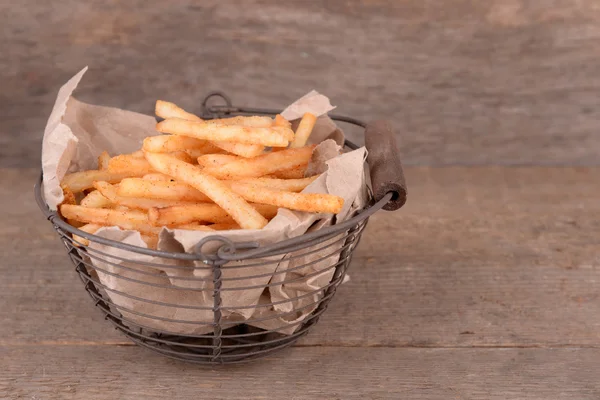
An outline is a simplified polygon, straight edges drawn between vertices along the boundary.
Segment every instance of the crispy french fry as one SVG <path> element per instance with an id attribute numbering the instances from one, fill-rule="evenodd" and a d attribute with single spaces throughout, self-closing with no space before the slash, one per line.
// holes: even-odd
<path id="1" fill-rule="evenodd" d="M 240 157 L 235 156 L 231 155 L 221 154 L 207 154 L 202 156 L 198 157 L 197 161 L 200 166 L 205 168 L 216 167 L 224 165 L 234 161 L 240 160 Z"/>
<path id="2" fill-rule="evenodd" d="M 194 204 L 190 202 L 171 200 L 163 200 L 147 198 L 139 198 L 120 196 L 116 187 L 106 182 L 97 181 L 93 184 L 101 193 L 113 203 L 122 206 L 128 207 L 129 209 L 148 210 L 151 208 L 158 208 L 176 206 Z"/>
<path id="3" fill-rule="evenodd" d="M 251 144 L 228 142 L 220 141 L 212 142 L 214 145 L 230 153 L 241 156 L 247 158 L 252 158 L 258 156 L 264 152 L 264 146 L 256 144 Z"/>
<path id="4" fill-rule="evenodd" d="M 289 169 L 277 171 L 273 173 L 270 177 L 281 179 L 300 179 L 304 178 L 305 173 L 308 163 Z"/>
<path id="5" fill-rule="evenodd" d="M 127 155 L 119 155 L 110 159 L 108 170 L 116 173 L 125 172 L 129 172 L 131 176 L 142 176 L 156 172 L 151 166 L 145 158 L 138 158 L 137 156 Z M 169 153 L 169 154 L 178 159 L 185 162 L 190 163 L 194 162 L 190 155 L 184 151 L 177 151 Z"/>
<path id="6" fill-rule="evenodd" d="M 266 178 L 254 178 L 241 180 L 240 182 L 254 185 L 258 186 L 262 186 L 274 189 L 287 191 L 294 192 L 300 192 L 316 179 L 319 175 L 300 179 L 288 179 Z M 223 181 L 227 183 L 234 182 L 239 182 L 235 180 L 228 181 Z"/>
<path id="7" fill-rule="evenodd" d="M 158 239 L 158 235 L 154 234 L 150 235 L 148 234 L 141 234 L 141 237 L 143 241 L 147 244 L 148 248 L 152 249 L 156 249 L 157 247 Z"/>
<path id="8" fill-rule="evenodd" d="M 190 185 L 205 194 L 218 205 L 231 215 L 233 219 L 246 229 L 260 229 L 266 225 L 268 221 L 255 209 L 239 196 L 230 190 L 228 186 L 213 177 L 202 172 L 200 168 L 178 160 L 174 157 L 168 155 L 156 153 L 146 153 L 146 158 L 157 171 L 164 173 Z"/>
<path id="9" fill-rule="evenodd" d="M 295 136 L 290 146 L 292 148 L 296 148 L 301 147 L 305 145 L 313 129 L 316 122 L 317 118 L 314 114 L 309 113 L 305 113 L 300 122 L 296 131 Z"/>
<path id="10" fill-rule="evenodd" d="M 326 194 L 304 193 L 296 193 L 280 190 L 239 182 L 230 182 L 231 189 L 249 201 L 264 204 L 269 204 L 294 210 L 312 212 L 319 212 L 336 214 L 340 212 L 343 206 L 343 199 L 337 196 Z"/>
<path id="11" fill-rule="evenodd" d="M 203 231 L 211 231 L 215 230 L 207 225 L 195 222 L 192 223 L 184 224 L 176 226 L 170 227 L 168 228 L 173 229 L 196 230 Z"/>
<path id="12" fill-rule="evenodd" d="M 74 193 L 78 193 L 88 189 L 93 188 L 93 182 L 98 180 L 102 181 L 106 181 L 110 183 L 117 183 L 124 178 L 133 176 L 131 171 L 119 172 L 114 172 L 106 170 L 101 171 L 95 170 L 90 170 L 88 171 L 81 171 L 65 175 L 61 183 L 62 186 L 70 189 Z"/>
<path id="13" fill-rule="evenodd" d="M 112 206 L 114 202 L 112 202 L 98 190 L 93 190 L 95 191 L 90 192 L 86 197 L 81 200 L 80 205 L 85 207 L 96 208 L 107 208 Z"/>
<path id="14" fill-rule="evenodd" d="M 264 116 L 236 116 L 234 117 L 218 119 L 206 120 L 204 121 L 211 124 L 224 125 L 236 125 L 248 127 L 264 128 L 268 128 L 273 125 L 273 121 L 271 118 Z"/>
<path id="15" fill-rule="evenodd" d="M 140 198 L 144 198 L 168 200 L 178 201 L 199 202 L 212 202 L 209 197 L 196 189 L 185 183 L 181 182 L 152 181 L 136 178 L 129 178 L 121 181 L 119 185 L 118 192 L 120 196 Z"/>
<path id="16" fill-rule="evenodd" d="M 287 146 L 289 142 L 277 129 L 287 129 L 282 127 L 270 128 L 265 128 L 247 127 L 236 125 L 222 125 L 203 122 L 189 121 L 181 119 L 167 119 L 157 124 L 156 129 L 160 132 L 188 136 L 204 140 L 236 142 L 276 147 L 283 147 Z"/>
<path id="17" fill-rule="evenodd" d="M 216 231 L 223 230 L 228 230 L 241 229 L 241 228 L 237 223 L 233 222 L 231 223 L 221 223 L 208 225 L 211 229 Z"/>
<path id="18" fill-rule="evenodd" d="M 161 208 L 153 208 L 149 209 L 148 214 L 150 223 L 155 226 L 176 226 L 189 223 L 196 221 L 206 221 L 215 223 L 220 222 L 228 222 L 232 219 L 226 211 L 216 204 L 208 203 L 192 204 L 184 206 L 176 206 Z"/>
<path id="19" fill-rule="evenodd" d="M 96 224 L 86 224 L 77 228 L 87 233 L 94 234 L 96 231 L 102 227 L 102 225 Z M 73 234 L 73 240 L 79 243 L 75 243 L 73 244 L 78 244 L 84 246 L 89 246 L 89 240 L 78 235 Z"/>
<path id="20" fill-rule="evenodd" d="M 170 118 L 178 118 L 193 121 L 202 121 L 202 119 L 195 115 L 184 110 L 176 105 L 176 104 L 160 100 L 157 100 L 155 107 L 155 114 L 160 117 L 165 119 Z"/>
<path id="21" fill-rule="evenodd" d="M 278 114 L 275 117 L 274 121 L 274 125 L 277 126 L 290 128 L 291 130 L 291 122 L 284 118 L 282 115 Z"/>
<path id="22" fill-rule="evenodd" d="M 110 155 L 105 151 L 103 151 L 98 157 L 98 170 L 107 170 L 108 168 L 108 164 L 110 159 Z"/>
<path id="23" fill-rule="evenodd" d="M 186 152 L 187 153 L 195 160 L 196 159 L 200 156 L 207 154 L 223 154 L 227 152 L 225 150 L 218 147 L 212 142 L 207 141 L 204 147 L 200 149 L 187 149 Z"/>
<path id="24" fill-rule="evenodd" d="M 62 204 L 77 204 L 76 196 L 75 195 L 73 190 L 68 186 L 63 183 L 61 186 L 63 193 L 63 200 Z"/>
<path id="25" fill-rule="evenodd" d="M 143 179 L 151 181 L 165 181 L 170 182 L 168 181 L 173 181 L 173 179 L 167 175 L 162 174 L 158 173 L 152 173 L 150 174 L 145 175 L 141 178 Z"/>
<path id="26" fill-rule="evenodd" d="M 157 136 L 146 137 L 143 142 L 143 151 L 166 153 L 178 151 L 183 151 L 191 149 L 202 149 L 206 147 L 206 141 L 186 136 L 174 135 L 161 135 Z"/>
<path id="27" fill-rule="evenodd" d="M 129 156 L 137 158 L 144 158 L 144 152 L 142 150 L 138 150 L 134 152 L 129 154 Z"/>
<path id="28" fill-rule="evenodd" d="M 267 153 L 257 157 L 249 159 L 240 159 L 221 166 L 205 168 L 203 172 L 221 179 L 236 179 L 258 177 L 274 173 L 277 171 L 294 168 L 306 164 L 310 160 L 314 146 L 307 146 L 302 148 L 290 149 L 277 152 Z"/>
<path id="29" fill-rule="evenodd" d="M 78 205 L 65 205 L 60 206 L 60 211 L 65 218 L 76 220 L 82 222 L 110 226 L 117 226 L 123 229 L 130 230 L 137 230 L 142 233 L 149 234 L 157 234 L 161 231 L 159 227 L 151 226 L 148 219 L 148 214 L 144 212 L 131 210 L 126 211 L 111 209 L 88 208 Z"/>

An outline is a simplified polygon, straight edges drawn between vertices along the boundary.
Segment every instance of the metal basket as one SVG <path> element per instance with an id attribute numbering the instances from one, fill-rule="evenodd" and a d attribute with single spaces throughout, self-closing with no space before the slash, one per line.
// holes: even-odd
<path id="1" fill-rule="evenodd" d="M 369 206 L 359 212 L 349 220 L 287 240 L 265 246 L 254 243 L 236 243 L 216 233 L 197 244 L 195 253 L 157 251 L 122 243 L 84 232 L 63 221 L 57 213 L 49 209 L 43 198 L 40 177 L 34 188 L 37 203 L 60 237 L 88 293 L 95 304 L 115 327 L 135 343 L 171 358 L 202 364 L 238 363 L 260 358 L 291 345 L 308 332 L 325 310 L 344 278 L 352 256 L 370 216 L 382 208 L 392 210 L 402 207 L 406 198 L 406 189 L 394 138 L 388 126 L 379 122 L 367 125 L 359 120 L 330 114 L 331 119 L 366 128 L 365 134 L 374 197 Z M 244 279 L 264 278 L 266 273 L 257 274 L 256 270 L 265 267 L 276 268 L 279 261 L 264 260 L 269 257 L 279 259 L 283 256 L 290 258 L 307 258 L 311 260 L 267 275 L 275 277 L 260 287 L 268 290 L 315 277 L 316 273 L 302 275 L 297 272 L 321 262 L 318 273 L 333 271 L 330 282 L 319 289 L 282 300 L 249 307 L 223 307 L 222 301 L 225 291 L 238 291 L 255 288 L 244 284 Z M 160 290 L 168 288 L 155 280 L 162 274 L 150 272 L 145 267 L 163 269 L 175 268 L 205 271 L 205 277 L 192 276 L 179 279 L 183 281 L 206 281 L 209 285 L 203 289 L 168 286 L 169 289 L 196 294 L 201 291 L 214 298 L 212 307 L 174 304 L 140 298 L 133 293 L 118 292 L 100 282 L 99 274 L 117 279 L 124 279 L 134 285 L 147 285 Z M 206 311 L 212 314 L 212 322 L 159 317 L 130 309 L 114 303 L 109 295 L 163 307 L 172 307 Z M 202 104 L 202 117 L 208 119 L 226 116 L 251 114 L 274 115 L 278 110 L 233 107 L 228 97 L 218 91 L 208 95 Z M 202 328 L 210 331 L 202 334 L 183 334 L 151 328 L 150 324 L 140 323 L 140 319 Z M 274 312 L 266 317 L 237 321 L 226 320 L 222 315 L 263 307 L 269 310 L 281 309 L 286 303 L 288 310 Z M 76 241 L 73 234 L 100 244 L 118 249 L 127 265 L 115 263 L 113 257 Z M 237 268 L 247 272 L 243 279 L 238 277 L 235 288 L 223 288 L 227 279 L 222 272 L 229 268 Z M 101 265 L 111 265 L 115 268 L 121 268 L 129 275 L 120 275 L 93 264 L 91 260 L 102 261 Z M 285 322 L 276 327 L 278 321 L 293 321 L 298 312 L 311 311 L 306 318 L 291 323 Z M 136 262 L 140 255 L 152 256 L 164 262 Z M 202 252 L 203 247 L 209 242 L 218 243 L 216 251 Z M 207 105 L 211 97 L 220 97 L 224 105 Z M 359 147 L 347 140 L 344 146 L 353 150 Z M 296 329 L 290 334 L 280 333 L 291 328 Z M 253 325 L 268 325 L 269 329 L 258 328 Z M 238 265 L 235 261 L 244 261 L 245 265 Z"/>

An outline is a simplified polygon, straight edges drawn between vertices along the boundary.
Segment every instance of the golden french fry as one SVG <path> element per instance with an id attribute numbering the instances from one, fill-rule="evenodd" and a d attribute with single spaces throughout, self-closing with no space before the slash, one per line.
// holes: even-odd
<path id="1" fill-rule="evenodd" d="M 142 176 L 156 172 L 151 166 L 145 158 L 138 158 L 137 156 L 127 155 L 119 155 L 110 159 L 108 170 L 116 173 L 125 172 L 129 172 L 131 176 Z M 185 162 L 190 163 L 194 162 L 190 155 L 184 151 L 177 151 L 169 153 L 169 154 L 178 159 Z"/>
<path id="2" fill-rule="evenodd" d="M 68 186 L 63 183 L 61 186 L 63 193 L 63 202 L 60 204 L 77 204 L 77 201 L 73 190 Z"/>
<path id="3" fill-rule="evenodd" d="M 308 163 L 289 169 L 274 172 L 270 177 L 281 179 L 300 179 L 304 178 L 305 173 Z"/>
<path id="4" fill-rule="evenodd" d="M 282 115 L 278 114 L 275 117 L 274 121 L 274 125 L 277 126 L 290 128 L 291 130 L 291 122 L 284 118 Z"/>
<path id="5" fill-rule="evenodd" d="M 178 151 L 183 151 L 191 149 L 202 149 L 206 147 L 206 141 L 186 136 L 174 135 L 161 135 L 157 136 L 146 137 L 143 142 L 143 151 L 166 153 Z"/>
<path id="6" fill-rule="evenodd" d="M 144 152 L 142 150 L 138 150 L 134 152 L 129 154 L 129 156 L 136 158 L 144 158 Z"/>
<path id="7" fill-rule="evenodd" d="M 230 230 L 241 229 L 241 228 L 237 223 L 233 222 L 231 223 L 221 223 L 208 225 L 211 229 L 216 231 L 223 230 Z"/>
<path id="8" fill-rule="evenodd" d="M 121 181 L 118 190 L 118 194 L 125 197 L 144 198 L 179 201 L 198 202 L 212 202 L 208 196 L 187 184 L 182 182 L 153 181 L 137 178 L 129 178 Z"/>
<path id="9" fill-rule="evenodd" d="M 221 141 L 236 142 L 276 147 L 284 147 L 288 145 L 289 140 L 287 140 L 275 129 L 287 129 L 282 127 L 272 128 L 265 128 L 247 127 L 236 125 L 225 125 L 213 124 L 205 122 L 189 121 L 181 119 L 167 119 L 157 124 L 156 129 L 160 132 L 188 136 L 204 140 Z"/>
<path id="10" fill-rule="evenodd" d="M 200 149 L 187 149 L 186 152 L 187 153 L 195 160 L 196 159 L 200 156 L 207 154 L 222 154 L 226 153 L 226 151 L 216 146 L 213 142 L 207 141 L 204 147 Z"/>
<path id="11" fill-rule="evenodd" d="M 158 239 L 158 235 L 154 234 L 151 235 L 147 234 L 141 234 L 141 236 L 142 240 L 146 243 L 148 248 L 152 249 L 156 249 L 157 247 Z"/>
<path id="12" fill-rule="evenodd" d="M 266 178 L 265 177 L 259 178 L 254 178 L 241 180 L 240 182 L 258 186 L 262 186 L 274 189 L 292 192 L 300 192 L 316 179 L 317 179 L 318 175 L 310 177 L 299 179 L 288 179 Z M 236 180 L 232 180 L 224 182 L 228 183 L 233 182 L 239 182 Z"/>
<path id="13" fill-rule="evenodd" d="M 108 163 L 110 159 L 110 156 L 107 151 L 103 151 L 98 157 L 98 170 L 104 170 L 108 169 Z"/>
<path id="14" fill-rule="evenodd" d="M 211 231 L 215 230 L 207 225 L 195 222 L 192 223 L 184 224 L 176 226 L 168 227 L 171 229 L 177 229 L 192 230 L 207 231 Z"/>
<path id="15" fill-rule="evenodd" d="M 202 172 L 200 168 L 181 161 L 172 156 L 158 153 L 146 153 L 146 158 L 155 169 L 160 172 L 173 177 L 178 180 L 188 184 L 206 195 L 224 210 L 231 215 L 233 219 L 246 229 L 260 229 L 265 226 L 268 222 L 261 214 L 238 195 L 231 191 L 229 187 L 215 178 Z"/>
<path id="16" fill-rule="evenodd" d="M 198 165 L 205 168 L 221 166 L 234 161 L 240 160 L 240 157 L 235 156 L 231 155 L 221 154 L 207 154 L 201 156 L 197 158 Z"/>
<path id="17" fill-rule="evenodd" d="M 264 128 L 268 128 L 273 125 L 273 121 L 270 117 L 262 116 L 236 116 L 234 117 L 218 119 L 206 120 L 204 121 L 211 124 L 224 125 L 236 125 L 248 127 Z"/>
<path id="18" fill-rule="evenodd" d="M 218 205 L 210 203 L 203 203 L 201 204 L 192 204 L 184 206 L 176 206 L 161 208 L 153 208 L 149 209 L 148 214 L 150 223 L 155 226 L 175 226 L 190 223 L 195 221 L 222 222 L 227 222 L 231 220 L 230 215 Z"/>
<path id="19" fill-rule="evenodd" d="M 289 142 L 293 141 L 295 136 L 293 130 L 290 128 L 283 126 L 274 126 L 272 129 L 279 134 L 285 139 Z M 276 146 L 271 146 L 274 147 L 278 147 Z M 283 146 L 278 146 L 281 147 Z"/>
<path id="20" fill-rule="evenodd" d="M 117 226 L 123 229 L 130 230 L 137 230 L 142 233 L 149 234 L 159 234 L 160 228 L 150 225 L 148 218 L 148 214 L 144 212 L 131 210 L 126 211 L 111 209 L 89 208 L 78 205 L 65 205 L 60 206 L 60 211 L 65 218 L 76 220 L 82 222 L 110 226 Z"/>
<path id="21" fill-rule="evenodd" d="M 155 114 L 160 117 L 165 119 L 170 118 L 177 118 L 194 121 L 202 121 L 202 119 L 195 115 L 184 110 L 173 103 L 168 102 L 160 100 L 156 100 Z"/>
<path id="22" fill-rule="evenodd" d="M 102 225 L 96 224 L 86 224 L 77 228 L 87 233 L 93 234 L 99 229 L 103 226 Z M 73 243 L 76 245 L 78 244 L 84 246 L 89 246 L 89 240 L 78 235 L 73 234 L 73 240 L 79 243 Z"/>
<path id="23" fill-rule="evenodd" d="M 212 142 L 214 145 L 230 153 L 241 156 L 247 158 L 252 158 L 258 156 L 264 152 L 264 146 L 255 144 L 251 144 L 228 142 L 220 141 Z"/>
<path id="24" fill-rule="evenodd" d="M 81 200 L 80 205 L 85 207 L 96 208 L 107 208 L 112 206 L 114 202 L 112 202 L 98 190 L 94 190 Z"/>
<path id="25" fill-rule="evenodd" d="M 296 193 L 269 188 L 261 186 L 231 181 L 230 185 L 233 191 L 240 195 L 248 201 L 264 204 L 269 204 L 294 210 L 312 212 L 319 212 L 336 214 L 340 212 L 343 206 L 343 198 L 328 194 L 302 193 Z"/>
<path id="26" fill-rule="evenodd" d="M 292 148 L 296 148 L 301 147 L 305 145 L 313 129 L 316 122 L 317 118 L 314 114 L 309 113 L 305 113 L 300 122 L 296 131 L 295 136 L 290 146 Z"/>
<path id="27" fill-rule="evenodd" d="M 194 204 L 190 202 L 171 200 L 165 200 L 146 198 L 139 198 L 120 196 L 116 187 L 106 182 L 97 181 L 93 184 L 101 193 L 113 203 L 122 206 L 128 207 L 129 209 L 148 210 L 151 208 L 158 208 Z"/>
<path id="28" fill-rule="evenodd" d="M 306 164 L 310 160 L 314 146 L 307 146 L 302 148 L 290 149 L 277 152 L 267 153 L 257 157 L 249 159 L 240 159 L 221 166 L 205 168 L 203 172 L 221 179 L 235 179 L 259 177 L 273 173 L 277 171 L 294 168 Z"/>
<path id="29" fill-rule="evenodd" d="M 173 179 L 167 175 L 162 174 L 158 173 L 152 173 L 143 176 L 142 179 L 153 181 L 165 181 L 170 182 L 168 181 L 173 181 Z"/>
<path id="30" fill-rule="evenodd" d="M 93 188 L 93 181 L 106 181 L 110 183 L 118 183 L 124 178 L 134 176 L 131 171 L 114 172 L 107 170 L 100 171 L 96 170 L 91 170 L 87 171 L 81 171 L 65 175 L 61 183 L 61 186 L 68 188 L 74 193 L 78 193 L 88 189 Z"/>

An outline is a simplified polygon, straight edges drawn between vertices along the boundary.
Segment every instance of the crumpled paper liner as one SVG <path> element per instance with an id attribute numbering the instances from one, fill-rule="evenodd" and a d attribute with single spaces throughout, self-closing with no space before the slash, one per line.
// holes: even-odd
<path id="1" fill-rule="evenodd" d="M 142 327 L 176 334 L 205 334 L 213 331 L 213 270 L 202 262 L 185 261 L 149 256 L 91 242 L 88 257 L 108 295 L 126 320 Z M 334 273 L 344 241 L 338 239 L 341 235 L 304 250 L 265 258 L 230 262 L 222 267 L 221 310 L 224 327 L 244 322 L 257 328 L 276 329 L 281 333 L 292 334 L 316 307 Z M 281 115 L 294 121 L 308 111 L 319 116 L 309 142 L 317 144 L 308 171 L 323 174 L 306 188 L 305 192 L 334 194 L 344 198 L 344 207 L 338 215 L 305 213 L 283 209 L 262 230 L 238 230 L 211 232 L 163 229 L 159 237 L 158 250 L 174 252 L 195 252 L 198 241 L 216 234 L 236 242 L 257 242 L 263 246 L 298 236 L 349 218 L 365 206 L 369 198 L 365 170 L 366 149 L 362 148 L 340 155 L 344 134 L 326 114 L 333 108 L 326 97 L 313 91 L 288 107 Z M 96 168 L 96 157 L 105 149 L 112 155 L 131 152 L 140 148 L 143 138 L 157 134 L 153 117 L 119 109 L 85 104 L 71 97 L 86 70 L 84 69 L 67 82 L 60 90 L 44 134 L 42 156 L 44 195 L 49 207 L 54 210 L 64 200 L 59 182 L 67 172 Z M 98 236 L 146 248 L 138 232 L 121 230 L 117 227 L 105 227 L 96 232 Z M 214 241 L 206 244 L 202 250 L 209 253 L 214 251 L 223 243 Z"/>

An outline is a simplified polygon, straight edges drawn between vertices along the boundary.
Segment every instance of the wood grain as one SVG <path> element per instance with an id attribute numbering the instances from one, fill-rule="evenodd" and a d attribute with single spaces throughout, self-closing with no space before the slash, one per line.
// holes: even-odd
<path id="1" fill-rule="evenodd" d="M 300 400 L 313 399 L 417 399 L 440 400 L 456 399 L 483 400 L 533 400 L 560 399 L 595 400 L 600 397 L 600 385 L 597 380 L 597 372 L 600 367 L 600 349 L 445 349 L 341 348 L 337 347 L 295 348 L 254 364 L 209 369 L 160 358 L 138 347 L 108 346 L 30 347 L 0 347 L 0 393 L 10 399 L 124 399 L 246 399 Z"/>
<path id="2" fill-rule="evenodd" d="M 600 346 L 600 304 L 598 300 L 600 216 L 600 168 L 456 168 L 408 168 L 409 198 L 406 208 L 394 213 L 378 213 L 372 219 L 354 258 L 350 271 L 351 282 L 343 286 L 315 329 L 301 344 L 309 345 L 441 347 L 498 346 L 536 347 L 541 346 Z M 0 188 L 1 219 L 0 242 L 4 250 L 0 256 L 0 300 L 5 306 L 0 309 L 0 344 L 67 343 L 117 343 L 124 342 L 93 307 L 50 225 L 37 210 L 31 191 L 37 170 L 0 170 L 5 183 Z"/>
<path id="3" fill-rule="evenodd" d="M 26 0 L 0 3 L 0 23 L 3 28 L 3 45 L 0 54 L 0 166 L 38 166 L 40 138 L 59 86 L 85 65 L 91 66 L 76 96 L 85 101 L 150 113 L 157 98 L 174 101 L 196 111 L 203 94 L 214 89 L 226 90 L 241 105 L 282 107 L 313 88 L 329 95 L 340 113 L 364 119 L 388 118 L 396 126 L 406 164 L 421 165 L 489 164 L 598 165 L 600 158 L 600 136 L 597 132 L 600 67 L 600 9 L 595 1 L 543 0 L 446 1 L 443 6 L 424 1 L 402 0 L 295 1 L 249 0 L 242 4 L 230 0 L 190 1 L 62 1 L 58 4 Z M 351 131 L 350 137 L 360 142 L 358 131 Z"/>

